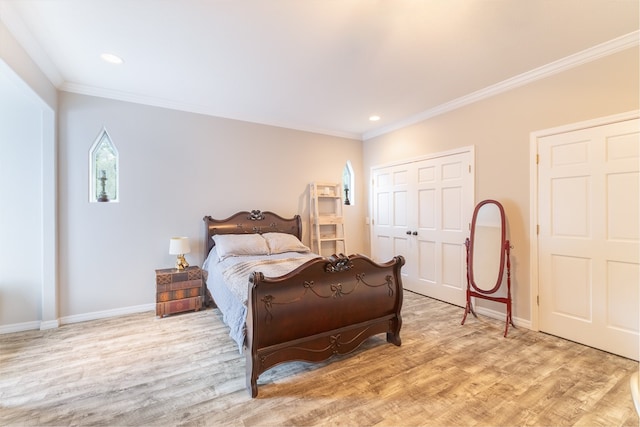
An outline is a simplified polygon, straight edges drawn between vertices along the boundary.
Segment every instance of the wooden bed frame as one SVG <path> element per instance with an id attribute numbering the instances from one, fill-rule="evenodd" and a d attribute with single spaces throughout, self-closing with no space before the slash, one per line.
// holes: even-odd
<path id="1" fill-rule="evenodd" d="M 245 345 L 247 388 L 253 398 L 258 395 L 257 380 L 260 374 L 280 363 L 297 360 L 313 362 L 323 361 L 336 354 L 345 354 L 354 350 L 366 339 L 377 334 L 386 333 L 387 342 L 400 346 L 401 312 L 403 293 L 400 271 L 405 261 L 401 255 L 386 263 L 379 264 L 362 255 L 341 255 L 325 258 L 319 257 L 311 260 L 290 273 L 280 277 L 265 277 L 261 272 L 254 272 L 246 279 L 249 289 Z M 214 245 L 211 235 L 277 232 L 289 233 L 301 238 L 301 222 L 299 214 L 288 220 L 271 212 L 243 211 L 221 221 L 205 216 L 205 257 Z"/>

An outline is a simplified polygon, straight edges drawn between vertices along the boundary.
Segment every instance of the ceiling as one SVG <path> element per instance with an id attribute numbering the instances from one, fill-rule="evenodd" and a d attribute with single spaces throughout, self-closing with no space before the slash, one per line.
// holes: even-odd
<path id="1" fill-rule="evenodd" d="M 371 137 L 478 97 L 544 74 L 541 70 L 555 70 L 603 53 L 596 46 L 606 43 L 604 51 L 638 45 L 639 0 L 34 0 L 0 0 L 0 18 L 58 89 L 241 120 L 360 139 Z M 103 53 L 113 53 L 125 59 L 121 66 L 105 62 L 99 57 Z M 373 114 L 381 116 L 378 122 L 368 120 Z"/>

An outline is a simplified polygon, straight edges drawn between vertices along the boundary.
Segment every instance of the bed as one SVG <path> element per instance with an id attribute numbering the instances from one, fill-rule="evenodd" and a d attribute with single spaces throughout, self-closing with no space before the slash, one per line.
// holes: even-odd
<path id="1" fill-rule="evenodd" d="M 362 255 L 336 255 L 326 258 L 311 253 L 301 242 L 301 220 L 299 215 L 289 218 L 284 218 L 272 212 L 254 210 L 239 212 L 226 219 L 214 219 L 209 216 L 204 217 L 205 227 L 204 240 L 206 252 L 203 267 L 207 272 L 207 286 L 215 305 L 220 309 L 224 321 L 230 328 L 230 334 L 246 357 L 246 387 L 253 398 L 258 394 L 257 380 L 260 374 L 280 363 L 291 361 L 321 362 L 337 354 L 346 354 L 354 350 L 369 337 L 384 333 L 388 342 L 400 347 L 401 311 L 403 293 L 400 272 L 405 260 L 400 255 L 385 263 L 377 263 Z"/>

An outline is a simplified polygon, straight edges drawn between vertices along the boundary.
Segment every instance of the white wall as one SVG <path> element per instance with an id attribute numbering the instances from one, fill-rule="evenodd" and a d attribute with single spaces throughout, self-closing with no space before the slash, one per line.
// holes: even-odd
<path id="1" fill-rule="evenodd" d="M 0 283 L 0 325 L 18 323 L 27 323 L 34 327 L 39 327 L 41 316 L 42 267 L 40 261 L 42 257 L 42 188 L 41 111 L 39 107 L 29 100 L 5 73 L 0 72 Z"/>
<path id="2" fill-rule="evenodd" d="M 0 23 L 0 101 L 2 112 L 0 116 L 0 134 L 2 183 L 0 183 L 0 209 L 7 222 L 0 223 L 0 248 L 2 259 L 0 263 L 0 333 L 26 329 L 54 327 L 58 325 L 57 279 L 57 251 L 56 170 L 55 107 L 57 103 L 57 93 L 55 88 L 8 31 L 3 22 Z M 9 251 L 17 238 L 21 242 L 29 242 L 28 247 L 20 253 Z"/>
<path id="3" fill-rule="evenodd" d="M 275 211 L 284 216 L 303 215 L 304 241 L 308 243 L 308 183 L 315 180 L 340 181 L 346 160 L 351 160 L 356 176 L 362 176 L 362 141 L 328 136 L 62 92 L 59 96 L 59 113 L 60 309 L 62 321 L 72 321 L 128 307 L 141 308 L 155 302 L 155 269 L 172 267 L 176 258 L 168 254 L 169 237 L 177 235 L 189 236 L 193 253 L 186 255 L 191 265 L 203 265 L 203 215 L 225 218 L 238 211 L 256 209 Z M 88 151 L 104 125 L 120 154 L 120 203 L 88 203 Z M 346 208 L 350 252 L 363 252 L 365 248 L 364 224 L 365 206 L 362 202 Z M 358 180 L 359 196 L 364 192 L 363 180 Z"/>
<path id="4" fill-rule="evenodd" d="M 514 307 L 514 317 L 531 320 L 531 296 L 529 250 L 531 238 L 530 223 L 530 134 L 534 131 L 639 109 L 639 83 L 638 49 L 633 48 L 583 65 L 405 128 L 364 141 L 364 170 L 368 181 L 371 167 L 470 145 L 475 145 L 476 165 L 475 202 L 487 199 L 497 199 L 504 205 L 511 241 L 514 247 L 511 251 Z M 479 305 L 504 311 L 504 307 L 480 300 Z"/>

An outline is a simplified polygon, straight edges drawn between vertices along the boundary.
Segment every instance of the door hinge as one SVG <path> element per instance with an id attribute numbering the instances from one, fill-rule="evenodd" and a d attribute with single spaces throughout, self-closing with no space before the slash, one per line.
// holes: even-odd
<path id="1" fill-rule="evenodd" d="M 471 166 L 469 163 L 468 168 L 468 172 L 471 173 Z"/>
<path id="2" fill-rule="evenodd" d="M 536 235 L 539 235 L 540 227 L 538 223 L 536 226 Z"/>
<path id="3" fill-rule="evenodd" d="M 538 294 L 536 298 L 537 300 L 537 304 L 539 307 L 540 303 L 540 299 Z"/>
<path id="4" fill-rule="evenodd" d="M 536 154 L 536 163 L 538 166 L 539 162 L 539 154 Z"/>

